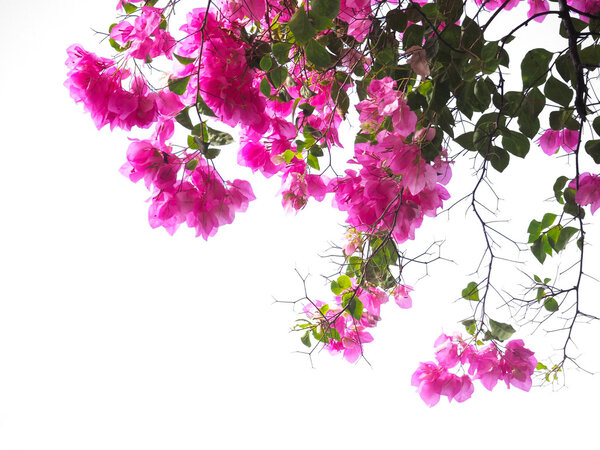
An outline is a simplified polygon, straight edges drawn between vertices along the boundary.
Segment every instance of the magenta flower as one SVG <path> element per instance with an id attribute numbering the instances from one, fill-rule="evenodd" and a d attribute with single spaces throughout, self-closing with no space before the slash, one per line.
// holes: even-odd
<path id="1" fill-rule="evenodd" d="M 536 14 L 545 12 L 549 11 L 549 4 L 547 0 L 528 0 L 530 8 L 526 16 L 529 18 Z M 547 15 L 543 15 L 535 18 L 533 20 L 540 23 L 543 22 Z"/>
<path id="2" fill-rule="evenodd" d="M 547 155 L 554 155 L 561 146 L 568 153 L 573 152 L 577 147 L 579 139 L 579 131 L 566 129 L 560 131 L 548 129 L 536 141 Z"/>
<path id="3" fill-rule="evenodd" d="M 406 285 L 399 285 L 394 288 L 392 294 L 396 303 L 400 308 L 404 309 L 408 309 L 412 307 L 412 300 L 410 296 L 410 292 L 414 289 L 410 286 Z"/>
<path id="4" fill-rule="evenodd" d="M 587 172 L 579 175 L 579 188 L 577 189 L 577 182 L 574 178 L 569 184 L 568 187 L 572 189 L 576 189 L 575 201 L 582 206 L 590 205 L 591 213 L 594 214 L 600 207 L 600 175 L 592 174 Z"/>

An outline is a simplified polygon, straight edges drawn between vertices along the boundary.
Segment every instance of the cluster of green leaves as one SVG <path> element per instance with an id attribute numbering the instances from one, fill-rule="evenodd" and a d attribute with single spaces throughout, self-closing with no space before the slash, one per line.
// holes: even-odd
<path id="1" fill-rule="evenodd" d="M 530 248 L 532 252 L 539 262 L 543 264 L 547 255 L 552 255 L 554 250 L 555 254 L 565 249 L 569 241 L 580 229 L 568 226 L 563 226 L 559 223 L 554 225 L 557 215 L 552 213 L 546 213 L 543 217 L 541 221 L 533 220 L 530 223 L 528 229 L 529 236 L 528 243 L 532 244 Z"/>
<path id="2" fill-rule="evenodd" d="M 477 342 L 480 346 L 485 341 L 494 340 L 502 342 L 510 338 L 516 331 L 512 326 L 512 325 L 496 321 L 488 317 L 488 325 L 482 340 L 478 340 Z M 477 321 L 473 319 L 462 320 L 462 324 L 470 335 L 477 336 Z"/>
<path id="3" fill-rule="evenodd" d="M 538 275 L 534 275 L 534 279 L 536 283 L 537 287 L 536 292 L 536 299 L 539 304 L 543 299 L 543 305 L 546 310 L 552 313 L 558 311 L 559 305 L 557 301 L 553 296 L 546 293 L 546 290 L 549 286 L 551 279 L 545 277 L 543 281 Z"/>

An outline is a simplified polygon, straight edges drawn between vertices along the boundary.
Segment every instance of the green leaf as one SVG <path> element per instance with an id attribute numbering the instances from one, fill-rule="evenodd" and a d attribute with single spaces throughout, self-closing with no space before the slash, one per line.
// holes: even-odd
<path id="1" fill-rule="evenodd" d="M 520 133 L 508 129 L 503 131 L 502 132 L 502 143 L 504 148 L 511 153 L 516 156 L 522 158 L 526 156 L 529 151 L 530 147 L 530 143 L 528 138 L 524 135 Z"/>
<path id="2" fill-rule="evenodd" d="M 266 77 L 262 79 L 259 87 L 260 91 L 265 97 L 269 98 L 271 95 L 271 85 Z"/>
<path id="3" fill-rule="evenodd" d="M 531 251 L 541 264 L 543 264 L 547 255 L 544 249 L 543 241 L 543 237 L 538 237 L 535 241 L 531 247 Z"/>
<path id="4" fill-rule="evenodd" d="M 181 56 L 174 53 L 173 54 L 173 55 L 180 63 L 184 65 L 188 65 L 194 63 L 196 60 L 196 58 L 190 58 Z"/>
<path id="5" fill-rule="evenodd" d="M 182 95 L 185 93 L 188 83 L 191 77 L 189 76 L 182 78 L 170 78 L 168 82 L 169 90 L 174 93 L 178 95 Z"/>
<path id="6" fill-rule="evenodd" d="M 308 61 L 316 67 L 321 69 L 325 69 L 331 65 L 331 56 L 323 46 L 314 40 L 310 40 L 306 45 L 305 50 L 306 56 Z"/>
<path id="7" fill-rule="evenodd" d="M 203 153 L 206 159 L 213 159 L 217 157 L 220 154 L 221 150 L 217 148 L 209 147 L 211 148 L 207 148 Z"/>
<path id="8" fill-rule="evenodd" d="M 216 117 L 216 115 L 212 109 L 208 106 L 202 98 L 202 97 L 198 96 L 197 98 L 196 107 L 198 111 L 202 114 L 206 116 L 212 117 Z"/>
<path id="9" fill-rule="evenodd" d="M 463 12 L 463 4 L 462 0 L 438 0 L 434 3 L 438 6 L 439 11 L 444 18 L 446 23 L 453 23 L 457 22 L 460 18 Z"/>
<path id="10" fill-rule="evenodd" d="M 491 332 L 494 338 L 500 341 L 503 341 L 510 338 L 514 334 L 516 330 L 509 324 L 498 322 L 490 318 L 489 323 L 491 327 Z"/>
<path id="11" fill-rule="evenodd" d="M 281 66 L 271 70 L 268 74 L 268 76 L 271 82 L 276 89 L 280 87 L 285 81 L 288 75 L 288 71 L 285 66 Z"/>
<path id="12" fill-rule="evenodd" d="M 194 126 L 189 116 L 189 109 L 190 108 L 186 107 L 175 116 L 175 120 L 180 124 L 186 128 L 191 130 Z"/>
<path id="13" fill-rule="evenodd" d="M 222 146 L 223 145 L 227 145 L 233 143 L 234 141 L 233 137 L 228 133 L 221 131 L 217 130 L 207 126 L 209 141 L 212 145 Z"/>
<path id="14" fill-rule="evenodd" d="M 600 164 L 600 140 L 590 140 L 592 141 L 587 141 L 585 144 L 585 150 L 592 158 L 596 164 Z"/>
<path id="15" fill-rule="evenodd" d="M 399 8 L 396 8 L 389 11 L 386 16 L 386 22 L 390 29 L 399 33 L 403 33 L 406 28 L 408 21 L 406 14 Z"/>
<path id="16" fill-rule="evenodd" d="M 541 224 L 541 228 L 544 229 L 550 227 L 554 222 L 557 216 L 556 214 L 548 213 L 546 213 L 543 217 Z"/>
<path id="17" fill-rule="evenodd" d="M 555 248 L 556 251 L 562 251 L 566 246 L 568 242 L 580 229 L 573 227 L 563 227 L 560 231 L 560 235 L 556 241 Z"/>
<path id="18" fill-rule="evenodd" d="M 553 297 L 549 297 L 544 300 L 544 307 L 547 311 L 551 312 L 555 312 L 558 311 L 559 307 L 558 303 Z"/>
<path id="19" fill-rule="evenodd" d="M 508 166 L 510 161 L 510 157 L 508 152 L 501 148 L 496 146 L 492 146 L 489 152 L 485 154 L 486 158 L 491 164 L 493 168 L 499 172 L 503 172 Z"/>
<path id="20" fill-rule="evenodd" d="M 547 370 L 548 368 L 547 366 L 540 362 L 538 362 L 536 366 L 536 370 Z"/>
<path id="21" fill-rule="evenodd" d="M 363 311 L 363 305 L 361 301 L 360 301 L 354 294 L 350 300 L 349 299 L 348 306 L 348 311 L 354 319 L 359 320 L 361 319 Z"/>
<path id="22" fill-rule="evenodd" d="M 467 150 L 474 150 L 473 145 L 473 139 L 474 133 L 472 132 L 468 132 L 461 135 L 454 139 L 460 146 Z"/>
<path id="23" fill-rule="evenodd" d="M 351 278 L 346 275 L 341 275 L 337 280 L 337 284 L 339 285 L 342 290 L 350 289 L 352 286 Z"/>
<path id="24" fill-rule="evenodd" d="M 574 84 L 575 76 L 575 71 L 571 57 L 570 53 L 568 51 L 556 58 L 555 66 L 559 74 L 563 80 L 569 83 Z"/>
<path id="25" fill-rule="evenodd" d="M 134 4 L 130 3 L 126 3 L 122 5 L 124 9 L 127 14 L 131 14 L 137 10 L 138 8 Z"/>
<path id="26" fill-rule="evenodd" d="M 472 301 L 480 301 L 478 289 L 478 284 L 475 282 L 471 282 L 469 283 L 468 283 L 467 287 L 462 290 L 462 298 Z"/>
<path id="27" fill-rule="evenodd" d="M 565 107 L 569 106 L 573 96 L 573 90 L 571 89 L 565 84 L 557 79 L 553 76 L 550 76 L 544 87 L 544 92 L 547 98 Z"/>
<path id="28" fill-rule="evenodd" d="M 538 275 L 534 275 L 533 277 L 536 282 L 541 283 L 541 279 Z"/>
<path id="29" fill-rule="evenodd" d="M 274 56 L 280 64 L 285 64 L 289 59 L 289 53 L 292 47 L 292 44 L 285 42 L 279 42 L 274 44 L 273 43 L 272 52 Z"/>
<path id="30" fill-rule="evenodd" d="M 309 166 L 318 171 L 320 170 L 320 166 L 318 160 L 318 158 L 311 154 L 308 154 L 306 159 Z"/>
<path id="31" fill-rule="evenodd" d="M 193 159 L 187 162 L 186 161 L 185 168 L 187 170 L 192 171 L 196 168 L 198 164 L 198 160 L 197 159 Z"/>
<path id="32" fill-rule="evenodd" d="M 259 66 L 263 71 L 267 71 L 272 67 L 273 63 L 272 58 L 268 55 L 266 55 L 262 57 L 260 61 Z"/>
<path id="33" fill-rule="evenodd" d="M 306 346 L 310 348 L 311 347 L 311 343 L 309 333 L 309 331 L 305 331 L 307 332 L 301 337 L 301 342 Z"/>
<path id="34" fill-rule="evenodd" d="M 528 243 L 532 243 L 536 240 L 537 240 L 541 233 L 542 229 L 541 223 L 536 220 L 532 220 L 529 225 L 527 231 L 530 234 Z"/>
<path id="35" fill-rule="evenodd" d="M 340 0 L 311 0 L 311 15 L 322 16 L 332 20 L 338 16 L 340 9 Z"/>
<path id="36" fill-rule="evenodd" d="M 561 204 L 565 203 L 564 202 L 563 198 L 563 194 L 562 192 L 564 187 L 569 179 L 568 177 L 564 176 L 560 176 L 555 182 L 553 186 L 553 190 L 555 195 L 556 200 Z"/>
<path id="37" fill-rule="evenodd" d="M 333 81 L 331 92 L 331 98 L 336 106 L 337 109 L 341 114 L 343 118 L 347 113 L 350 105 L 350 101 L 348 96 L 346 92 L 337 81 Z"/>
<path id="38" fill-rule="evenodd" d="M 301 44 L 306 44 L 316 35 L 317 31 L 310 23 L 305 9 L 301 6 L 294 14 L 288 22 L 288 26 L 290 30 L 293 34 L 297 42 Z"/>
<path id="39" fill-rule="evenodd" d="M 344 291 L 334 279 L 331 283 L 330 287 L 332 292 L 337 296 L 341 294 Z"/>
<path id="40" fill-rule="evenodd" d="M 461 322 L 463 326 L 465 326 L 466 331 L 471 335 L 474 335 L 476 331 L 476 321 L 473 319 L 469 319 Z"/>
<path id="41" fill-rule="evenodd" d="M 403 47 L 406 50 L 413 46 L 423 46 L 423 33 L 424 31 L 422 26 L 416 24 L 412 24 L 407 27 L 402 37 Z"/>
<path id="42" fill-rule="evenodd" d="M 552 58 L 552 53 L 545 49 L 541 48 L 537 48 L 529 51 L 522 60 L 521 67 L 523 85 L 523 89 L 526 89 L 543 84 L 546 79 L 550 62 Z"/>

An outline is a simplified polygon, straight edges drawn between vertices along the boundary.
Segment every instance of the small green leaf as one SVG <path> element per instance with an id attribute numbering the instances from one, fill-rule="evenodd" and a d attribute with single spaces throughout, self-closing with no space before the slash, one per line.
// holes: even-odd
<path id="1" fill-rule="evenodd" d="M 330 287 L 332 292 L 337 296 L 341 294 L 342 293 L 344 289 L 339 285 L 337 281 L 333 280 L 331 283 Z"/>
<path id="2" fill-rule="evenodd" d="M 480 301 L 478 289 L 478 284 L 475 282 L 471 282 L 469 283 L 468 283 L 467 287 L 462 290 L 462 298 L 472 301 Z"/>
<path id="3" fill-rule="evenodd" d="M 338 285 L 344 290 L 349 289 L 352 287 L 352 283 L 350 278 L 346 275 L 341 275 L 337 280 Z"/>
<path id="4" fill-rule="evenodd" d="M 264 55 L 261 59 L 259 63 L 259 67 L 264 71 L 267 71 L 272 68 L 273 62 L 269 55 Z"/>
<path id="5" fill-rule="evenodd" d="M 260 87 L 259 86 L 260 91 L 265 97 L 269 98 L 271 95 L 271 85 L 266 77 L 261 80 Z"/>
<path id="6" fill-rule="evenodd" d="M 564 83 L 552 76 L 550 76 L 544 87 L 544 92 L 547 98 L 557 103 L 562 106 L 567 107 L 569 106 L 573 96 L 573 90 Z"/>
<path id="7" fill-rule="evenodd" d="M 173 55 L 180 63 L 184 65 L 188 65 L 194 63 L 196 60 L 196 58 L 190 58 L 181 56 L 174 53 L 173 54 Z"/>
<path id="8" fill-rule="evenodd" d="M 500 341 L 503 341 L 510 338 L 514 334 L 516 330 L 509 324 L 498 322 L 490 318 L 489 323 L 491 327 L 491 332 L 494 338 Z"/>
<path id="9" fill-rule="evenodd" d="M 301 342 L 306 346 L 310 348 L 311 347 L 311 343 L 309 333 L 309 331 L 305 331 L 307 332 L 301 337 Z"/>
<path id="10" fill-rule="evenodd" d="M 592 158 L 596 164 L 600 164 L 600 140 L 592 140 L 585 143 L 585 150 Z"/>
<path id="11" fill-rule="evenodd" d="M 221 131 L 217 130 L 207 126 L 209 140 L 210 144 L 219 146 L 226 145 L 233 143 L 234 141 L 233 137 L 228 133 Z"/>
<path id="12" fill-rule="evenodd" d="M 472 132 L 468 132 L 461 135 L 454 139 L 457 143 L 465 149 L 468 150 L 473 150 L 473 139 L 474 133 Z"/>
<path id="13" fill-rule="evenodd" d="M 555 312 L 558 311 L 559 307 L 558 303 L 554 298 L 550 297 L 544 300 L 544 307 L 547 311 L 551 312 Z"/>
<path id="14" fill-rule="evenodd" d="M 281 66 L 272 70 L 268 73 L 268 77 L 275 88 L 279 88 L 285 81 L 288 75 L 288 71 L 285 66 Z"/>
<path id="15" fill-rule="evenodd" d="M 529 225 L 527 232 L 528 232 L 530 236 L 529 237 L 528 243 L 532 243 L 536 241 L 540 235 L 542 230 L 542 228 L 541 223 L 535 220 L 532 220 Z"/>
<path id="16" fill-rule="evenodd" d="M 568 177 L 564 176 L 560 176 L 555 182 L 553 186 L 553 190 L 555 195 L 556 200 L 561 204 L 564 204 L 563 195 L 563 189 L 569 179 Z"/>
<path id="17" fill-rule="evenodd" d="M 217 148 L 212 147 L 205 149 L 204 154 L 205 158 L 210 160 L 215 158 L 220 154 L 221 150 Z"/>
<path id="18" fill-rule="evenodd" d="M 178 113 L 175 117 L 175 120 L 180 124 L 186 128 L 191 130 L 194 126 L 189 116 L 189 108 L 184 108 L 183 110 Z"/>
<path id="19" fill-rule="evenodd" d="M 331 56 L 323 46 L 314 40 L 310 40 L 306 45 L 305 49 L 307 60 L 313 65 L 317 68 L 321 69 L 325 69 L 331 65 Z"/>
<path id="20" fill-rule="evenodd" d="M 292 47 L 292 44 L 285 42 L 278 42 L 273 45 L 272 52 L 274 56 L 280 64 L 285 64 L 289 59 L 289 53 Z"/>
<path id="21" fill-rule="evenodd" d="M 552 53 L 545 49 L 541 48 L 537 48 L 529 51 L 522 60 L 521 68 L 523 84 L 523 88 L 526 89 L 543 84 L 548 74 L 549 64 L 552 58 Z"/>
<path id="22" fill-rule="evenodd" d="M 316 35 L 317 31 L 310 23 L 305 9 L 302 5 L 294 14 L 290 19 L 287 24 L 290 30 L 293 34 L 297 42 L 301 44 L 306 44 Z"/>
<path id="23" fill-rule="evenodd" d="M 534 280 L 538 283 L 541 283 L 541 278 L 537 275 L 533 275 Z"/>
<path id="24" fill-rule="evenodd" d="M 348 310 L 352 317 L 357 320 L 360 320 L 362 316 L 363 310 L 363 305 L 361 301 L 354 295 L 353 296 L 349 301 L 348 304 Z"/>
<path id="25" fill-rule="evenodd" d="M 198 160 L 196 159 L 192 159 L 185 164 L 185 169 L 191 171 L 192 171 L 196 168 L 198 164 Z"/>
<path id="26" fill-rule="evenodd" d="M 546 253 L 544 249 L 543 241 L 542 237 L 538 237 L 535 241 L 531 247 L 531 251 L 541 264 L 543 264 L 545 260 L 546 256 Z"/>
<path id="27" fill-rule="evenodd" d="M 473 319 L 469 319 L 461 322 L 465 327 L 466 331 L 471 335 L 475 335 L 474 334 L 476 331 L 476 321 Z"/>
<path id="28" fill-rule="evenodd" d="M 504 130 L 502 133 L 502 143 L 504 148 L 511 153 L 516 156 L 522 158 L 526 156 L 529 151 L 530 147 L 530 143 L 528 138 L 524 135 L 520 133 L 510 130 Z"/>
<path id="29" fill-rule="evenodd" d="M 390 29 L 399 33 L 403 33 L 406 28 L 408 21 L 406 14 L 399 8 L 396 8 L 389 11 L 386 16 L 386 22 Z"/>
<path id="30" fill-rule="evenodd" d="M 198 95 L 197 98 L 196 107 L 200 114 L 211 117 L 216 117 L 216 115 L 212 109 L 208 106 L 202 98 L 202 97 Z"/>
<path id="31" fill-rule="evenodd" d="M 318 160 L 318 158 L 311 154 L 308 154 L 306 159 L 309 166 L 314 169 L 318 171 L 320 171 L 320 166 Z"/>
<path id="32" fill-rule="evenodd" d="M 541 224 L 541 228 L 544 229 L 550 227 L 554 222 L 556 218 L 556 214 L 549 213 L 545 213 L 543 217 Z"/>
<path id="33" fill-rule="evenodd" d="M 538 362 L 536 366 L 536 370 L 547 370 L 548 368 L 547 366 L 540 362 Z"/>
<path id="34" fill-rule="evenodd" d="M 126 3 L 122 5 L 124 9 L 127 14 L 131 14 L 137 10 L 138 9 L 137 6 L 136 6 L 131 3 Z"/>
<path id="35" fill-rule="evenodd" d="M 182 78 L 170 78 L 168 82 L 169 90 L 174 93 L 178 95 L 182 95 L 185 93 L 188 83 L 191 77 L 189 76 Z"/>
<path id="36" fill-rule="evenodd" d="M 311 0 L 311 15 L 322 16 L 332 20 L 336 18 L 340 11 L 340 0 Z"/>
<path id="37" fill-rule="evenodd" d="M 556 251 L 562 251 L 566 246 L 568 242 L 580 229 L 573 227 L 565 227 L 560 230 L 560 235 L 556 241 L 555 248 Z"/>

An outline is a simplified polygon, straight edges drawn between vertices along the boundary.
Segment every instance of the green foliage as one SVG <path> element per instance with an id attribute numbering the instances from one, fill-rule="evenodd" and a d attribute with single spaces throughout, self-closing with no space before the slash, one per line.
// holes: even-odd
<path id="1" fill-rule="evenodd" d="M 545 49 L 538 48 L 529 51 L 522 60 L 521 69 L 523 85 L 523 89 L 528 89 L 540 85 L 544 83 L 548 74 L 549 64 L 552 58 L 552 53 Z"/>
<path id="2" fill-rule="evenodd" d="M 498 322 L 490 318 L 489 323 L 491 328 L 491 332 L 492 338 L 497 340 L 502 341 L 509 339 L 516 331 L 510 324 L 506 324 L 501 322 Z"/>
<path id="3" fill-rule="evenodd" d="M 474 282 L 469 282 L 467 286 L 467 287 L 462 290 L 462 298 L 472 301 L 480 301 L 478 287 L 478 283 Z"/>
<path id="4" fill-rule="evenodd" d="M 178 95 L 183 95 L 185 92 L 191 76 L 189 76 L 182 78 L 170 78 L 168 82 L 168 86 L 170 91 Z"/>
<path id="5" fill-rule="evenodd" d="M 317 31 L 309 21 L 309 19 L 305 9 L 301 6 L 293 15 L 290 19 L 287 24 L 290 30 L 298 43 L 305 45 L 316 35 Z"/>

